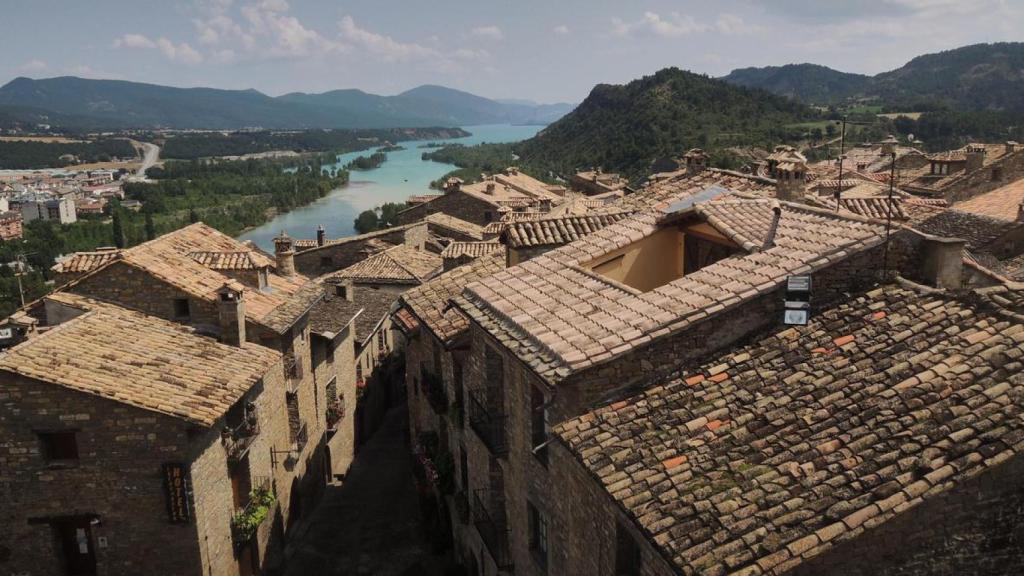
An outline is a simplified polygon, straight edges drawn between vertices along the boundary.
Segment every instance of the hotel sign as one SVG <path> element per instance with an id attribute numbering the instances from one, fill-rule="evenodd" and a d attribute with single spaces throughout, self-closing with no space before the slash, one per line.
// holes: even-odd
<path id="1" fill-rule="evenodd" d="M 163 463 L 163 472 L 165 495 L 170 523 L 188 524 L 190 520 L 189 497 L 191 490 L 187 466 L 182 463 Z"/>

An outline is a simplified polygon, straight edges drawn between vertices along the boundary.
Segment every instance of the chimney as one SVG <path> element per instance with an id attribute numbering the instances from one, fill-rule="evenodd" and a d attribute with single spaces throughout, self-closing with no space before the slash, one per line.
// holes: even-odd
<path id="1" fill-rule="evenodd" d="M 771 208 L 773 215 L 769 230 L 766 236 L 763 244 L 761 250 L 766 250 L 774 246 L 775 242 L 775 238 L 782 211 L 781 206 L 777 200 L 771 201 Z"/>
<path id="2" fill-rule="evenodd" d="M 350 279 L 345 279 L 335 285 L 335 295 L 350 302 L 354 302 L 354 293 L 355 289 L 354 285 Z"/>
<path id="3" fill-rule="evenodd" d="M 806 164 L 802 162 L 784 162 L 779 164 L 776 170 L 776 199 L 797 202 L 802 202 L 804 198 L 806 190 L 805 176 L 807 168 Z"/>
<path id="4" fill-rule="evenodd" d="M 966 241 L 961 239 L 937 237 L 928 237 L 925 242 L 923 268 L 924 280 L 938 288 L 943 289 L 957 290 L 963 288 L 963 258 Z"/>
<path id="5" fill-rule="evenodd" d="M 283 230 L 278 237 L 274 238 L 276 262 L 277 262 L 277 274 L 286 277 L 290 277 L 295 275 L 294 250 L 294 244 L 292 240 Z"/>
<path id="6" fill-rule="evenodd" d="M 1024 202 L 1018 204 L 1017 214 L 1016 221 L 1024 223 Z"/>
<path id="7" fill-rule="evenodd" d="M 1011 154 L 1016 152 L 1017 147 L 1018 143 L 1014 141 L 1007 141 L 1005 144 L 1005 154 Z"/>
<path id="8" fill-rule="evenodd" d="M 243 296 L 244 287 L 236 281 L 228 281 L 217 291 L 218 299 L 218 313 L 221 336 L 221 341 L 226 344 L 240 346 L 246 341 L 245 308 Z"/>
<path id="9" fill-rule="evenodd" d="M 895 149 L 898 143 L 897 139 L 893 135 L 889 135 L 886 139 L 881 142 L 881 156 L 891 156 L 895 151 Z"/>
<path id="10" fill-rule="evenodd" d="M 687 174 L 692 176 L 701 173 L 706 169 L 709 158 L 708 154 L 703 149 L 695 148 L 688 151 L 684 156 L 686 166 Z"/>
<path id="11" fill-rule="evenodd" d="M 495 182 L 491 181 L 488 181 L 485 186 L 485 190 L 486 194 L 490 195 L 494 195 L 495 189 Z"/>
<path id="12" fill-rule="evenodd" d="M 983 146 L 973 145 L 968 145 L 966 152 L 966 158 L 965 173 L 971 173 L 981 168 L 984 162 L 985 153 L 985 149 Z"/>
<path id="13" fill-rule="evenodd" d="M 326 237 L 325 228 L 320 224 L 317 229 L 316 236 L 316 240 L 317 246 L 321 247 L 325 245 Z"/>
<path id="14" fill-rule="evenodd" d="M 442 188 L 444 193 L 450 193 L 457 192 L 461 190 L 461 186 L 463 182 L 460 178 L 456 177 L 452 177 L 446 180 Z"/>

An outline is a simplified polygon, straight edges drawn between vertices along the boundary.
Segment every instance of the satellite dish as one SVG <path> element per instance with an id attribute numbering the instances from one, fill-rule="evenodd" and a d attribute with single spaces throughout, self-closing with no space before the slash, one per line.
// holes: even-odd
<path id="1" fill-rule="evenodd" d="M 915 139 L 913 134 L 911 132 L 907 137 L 909 142 L 913 142 Z"/>

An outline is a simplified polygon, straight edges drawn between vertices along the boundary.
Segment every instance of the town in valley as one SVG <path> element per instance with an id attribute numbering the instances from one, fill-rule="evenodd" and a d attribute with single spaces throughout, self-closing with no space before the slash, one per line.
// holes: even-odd
<path id="1" fill-rule="evenodd" d="M 143 9 L 116 0 L 118 13 L 45 1 L 0 9 L 0 236 L 0 574 L 15 576 L 329 576 L 1024 575 L 1024 78 L 1023 7 L 1004 2 L 888 1 L 871 10 L 857 3 L 653 0 L 646 5 L 574 1 L 546 7 L 259 0 L 185 0 Z M 53 34 L 42 47 L 34 30 L 43 19 Z"/>

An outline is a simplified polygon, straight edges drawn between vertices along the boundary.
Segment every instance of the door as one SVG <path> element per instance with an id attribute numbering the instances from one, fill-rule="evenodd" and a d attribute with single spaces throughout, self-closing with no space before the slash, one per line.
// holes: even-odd
<path id="1" fill-rule="evenodd" d="M 69 576 L 92 576 L 97 575 L 96 558 L 89 520 L 83 518 L 63 521 L 54 525 L 64 558 L 65 573 Z"/>

